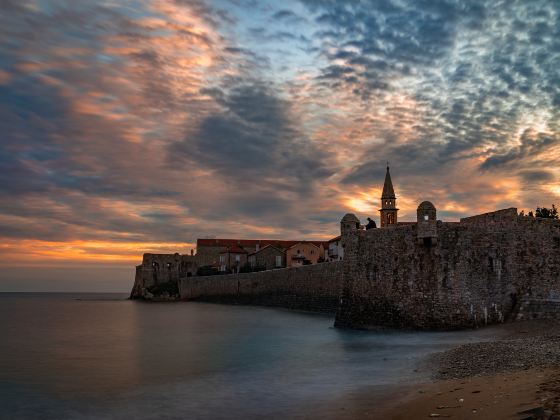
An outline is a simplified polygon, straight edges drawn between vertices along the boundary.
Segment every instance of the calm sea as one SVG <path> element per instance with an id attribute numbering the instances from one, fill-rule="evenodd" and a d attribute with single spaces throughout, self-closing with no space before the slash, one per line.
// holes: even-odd
<path id="1" fill-rule="evenodd" d="M 194 303 L 149 303 L 129 301 L 119 294 L 56 294 L 0 293 L 0 419 L 106 419 L 289 418 L 336 418 L 356 404 L 380 400 L 396 385 L 413 383 L 427 378 L 428 372 L 416 370 L 426 355 L 462 342 L 483 339 L 492 331 L 442 333 L 360 332 L 334 329 L 332 317 L 290 312 L 276 309 Z"/>

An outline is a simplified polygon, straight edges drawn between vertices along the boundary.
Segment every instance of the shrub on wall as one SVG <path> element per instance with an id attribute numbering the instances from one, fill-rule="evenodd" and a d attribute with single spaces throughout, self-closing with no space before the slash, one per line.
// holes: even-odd
<path id="1" fill-rule="evenodd" d="M 175 282 L 170 281 L 170 282 L 163 283 L 157 284 L 147 288 L 148 292 L 149 292 L 155 296 L 160 296 L 167 292 L 170 296 L 174 296 L 179 294 L 178 284 Z"/>
<path id="2" fill-rule="evenodd" d="M 220 274 L 219 270 L 215 267 L 211 266 L 202 266 L 198 268 L 197 272 L 197 276 L 208 276 Z"/>
<path id="3" fill-rule="evenodd" d="M 256 272 L 261 271 L 265 271 L 266 269 L 266 267 L 265 266 L 261 266 L 255 265 L 257 266 L 252 266 L 248 263 L 246 263 L 240 268 L 239 272 L 242 273 Z"/>
<path id="4" fill-rule="evenodd" d="M 537 207 L 537 208 L 534 215 L 533 211 L 529 211 L 527 215 L 527 216 L 532 217 L 542 218 L 559 219 L 559 215 L 558 210 L 555 205 L 556 204 L 552 204 L 552 206 L 550 209 L 545 207 Z M 519 214 L 521 216 L 525 216 L 525 213 L 523 209 Z"/>

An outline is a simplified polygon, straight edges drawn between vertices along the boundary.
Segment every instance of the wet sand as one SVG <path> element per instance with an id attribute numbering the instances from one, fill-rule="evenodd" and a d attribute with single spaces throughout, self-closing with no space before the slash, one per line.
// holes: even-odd
<path id="1" fill-rule="evenodd" d="M 560 323 L 556 321 L 530 321 L 502 325 L 494 341 L 468 344 L 437 354 L 430 361 L 432 372 L 432 382 L 405 385 L 399 388 L 387 390 L 384 400 L 374 404 L 354 405 L 343 418 L 358 418 L 408 420 L 428 418 L 473 419 L 541 419 L 560 420 Z"/>
<path id="2" fill-rule="evenodd" d="M 410 391 L 403 395 L 394 395 L 391 399 L 399 402 L 398 406 L 388 407 L 379 411 L 370 418 L 406 420 L 429 418 L 478 419 L 514 419 L 537 418 L 533 414 L 543 413 L 551 408 L 546 404 L 559 389 L 549 393 L 542 390 L 542 386 L 552 380 L 560 374 L 560 369 L 555 368 L 547 369 L 534 369 L 517 372 L 504 373 L 460 379 L 438 381 L 431 383 L 419 384 L 417 390 Z M 547 419 L 553 413 L 548 413 Z"/>

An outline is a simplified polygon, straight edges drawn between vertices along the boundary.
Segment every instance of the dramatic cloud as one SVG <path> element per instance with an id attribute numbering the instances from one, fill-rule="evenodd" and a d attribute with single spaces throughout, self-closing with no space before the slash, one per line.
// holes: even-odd
<path id="1" fill-rule="evenodd" d="M 230 86 L 228 92 L 218 89 L 207 89 L 202 91 L 214 99 L 220 110 L 205 116 L 193 130 L 189 130 L 183 142 L 172 144 L 171 153 L 173 159 L 182 156 L 190 163 L 198 162 L 203 166 L 216 171 L 219 176 L 242 183 L 270 184 L 271 196 L 279 187 L 279 182 L 284 181 L 283 189 L 308 193 L 317 180 L 330 175 L 325 164 L 328 158 L 320 149 L 309 142 L 300 130 L 297 116 L 291 112 L 289 103 L 281 99 L 263 83 L 251 81 Z"/>
<path id="2" fill-rule="evenodd" d="M 527 209 L 558 202 L 560 195 L 560 3 L 549 1 L 288 0 L 283 2 L 172 0 L 81 1 L 20 0 L 0 3 L 0 211 L 1 255 L 4 266 L 61 265 L 74 262 L 130 265 L 143 252 L 188 252 L 200 236 L 326 238 L 337 234 L 339 217 L 351 210 L 361 217 L 376 216 L 386 160 L 390 162 L 403 219 L 413 219 L 417 203 L 427 198 L 436 204 L 441 218 L 450 219 L 511 205 Z"/>
<path id="3" fill-rule="evenodd" d="M 355 185 L 376 182 L 381 176 L 383 160 L 390 160 L 399 170 L 400 179 L 404 184 L 401 193 L 413 195 L 420 185 L 426 188 L 425 195 L 434 194 L 437 201 L 448 202 L 468 166 L 470 178 L 495 183 L 495 178 L 508 179 L 514 184 L 527 180 L 526 172 L 544 166 L 549 176 L 532 179 L 534 187 L 539 187 L 540 199 L 552 200 L 550 184 L 558 181 L 558 126 L 559 116 L 557 102 L 559 73 L 553 69 L 560 67 L 559 6 L 552 2 L 515 2 L 511 3 L 479 2 L 339 2 L 307 1 L 308 6 L 320 28 L 315 35 L 322 40 L 321 54 L 327 61 L 317 77 L 319 83 L 359 101 L 361 108 L 356 111 L 366 115 L 374 141 L 354 142 L 366 158 L 358 158 L 342 180 L 346 184 Z M 517 198 L 511 205 L 532 206 L 536 193 Z M 482 203 L 478 197 L 477 206 L 488 208 L 497 201 Z M 432 176 L 431 186 L 423 179 Z M 434 188 L 444 188 L 435 194 Z M 472 212 L 478 209 L 465 207 Z"/>

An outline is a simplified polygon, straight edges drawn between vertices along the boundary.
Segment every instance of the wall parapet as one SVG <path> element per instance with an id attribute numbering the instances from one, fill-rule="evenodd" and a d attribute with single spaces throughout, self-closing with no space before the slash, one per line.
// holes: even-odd
<path id="1" fill-rule="evenodd" d="M 517 221 L 517 208 L 507 208 L 509 209 L 504 209 L 463 218 L 459 219 L 461 224 L 482 223 L 507 222 L 513 223 Z"/>

